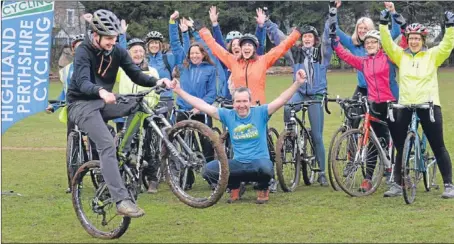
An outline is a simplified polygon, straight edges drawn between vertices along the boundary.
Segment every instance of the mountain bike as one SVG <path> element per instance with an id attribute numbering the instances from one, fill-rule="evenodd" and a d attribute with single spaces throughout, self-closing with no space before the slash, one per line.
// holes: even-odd
<path id="1" fill-rule="evenodd" d="M 388 108 L 388 115 L 394 123 L 393 109 L 408 109 L 412 111 L 411 123 L 409 126 L 403 150 L 402 162 L 397 162 L 402 164 L 402 184 L 403 196 L 406 203 L 410 204 L 414 202 L 416 197 L 416 188 L 422 176 L 424 184 L 425 191 L 430 191 L 431 188 L 439 189 L 439 186 L 435 183 L 436 181 L 437 162 L 434 156 L 431 156 L 427 147 L 427 137 L 423 132 L 421 136 L 418 132 L 419 123 L 419 119 L 417 115 L 417 109 L 429 109 L 430 121 L 435 122 L 433 107 L 433 102 L 430 102 L 422 104 L 403 105 L 401 104 L 389 103 Z"/>
<path id="2" fill-rule="evenodd" d="M 317 175 L 320 171 L 319 165 L 316 159 L 314 145 L 311 134 L 311 129 L 306 126 L 305 115 L 309 107 L 315 104 L 325 105 L 325 109 L 328 114 L 330 113 L 325 102 L 326 97 L 321 100 L 308 100 L 295 103 L 291 103 L 284 105 L 290 107 L 290 121 L 286 126 L 284 130 L 280 135 L 277 142 L 275 151 L 276 153 L 276 172 L 279 184 L 284 192 L 291 192 L 295 190 L 299 183 L 300 179 L 300 171 L 302 171 L 303 179 L 305 185 L 311 185 L 315 180 Z M 301 106 L 302 115 L 301 119 L 297 118 L 295 107 L 297 106 Z"/>
<path id="3" fill-rule="evenodd" d="M 336 98 L 328 98 L 326 102 L 334 102 L 338 103 L 341 109 L 342 123 L 340 127 L 335 131 L 331 139 L 329 146 L 327 164 L 329 180 L 331 186 L 333 190 L 337 191 L 341 190 L 336 181 L 335 180 L 332 168 L 331 152 L 334 144 L 339 137 L 344 133 L 352 128 L 351 124 L 352 124 L 351 120 L 347 117 L 356 116 L 356 112 L 357 100 L 351 99 L 342 99 L 338 97 Z M 347 113 L 350 116 L 346 116 Z"/>
<path id="4" fill-rule="evenodd" d="M 331 156 L 333 173 L 337 183 L 342 190 L 349 195 L 357 197 L 370 195 L 375 192 L 380 185 L 383 177 L 385 169 L 392 169 L 392 151 L 393 145 L 384 143 L 385 139 L 377 137 L 371 125 L 371 121 L 377 123 L 387 126 L 387 123 L 373 116 L 373 114 L 378 114 L 369 104 L 366 97 L 364 96 L 359 98 L 358 103 L 363 107 L 364 115 L 351 116 L 348 112 L 346 115 L 351 121 L 360 118 L 364 119 L 363 125 L 358 129 L 351 129 L 343 133 L 335 143 L 332 149 Z M 359 176 L 356 175 L 359 171 Z"/>
<path id="5" fill-rule="evenodd" d="M 172 190 L 179 200 L 192 207 L 203 208 L 214 205 L 222 196 L 226 188 L 229 174 L 227 161 L 222 146 L 208 127 L 198 121 L 183 121 L 172 126 L 163 115 L 167 112 L 167 106 L 151 108 L 143 98 L 152 91 L 159 93 L 163 91 L 160 87 L 156 87 L 134 94 L 119 95 L 117 102 L 126 102 L 130 99 L 136 100 L 138 104 L 137 110 L 126 123 L 128 124 L 125 134 L 118 147 L 117 152 L 120 174 L 132 201 L 136 202 L 142 185 L 141 181 L 143 170 L 148 163 L 144 158 L 144 152 L 150 149 L 149 138 L 154 132 L 162 141 L 161 158 L 166 175 L 166 179 Z M 105 239 L 112 239 L 121 237 L 127 229 L 131 221 L 130 217 L 116 215 L 116 205 L 111 196 L 102 175 L 99 161 L 94 160 L 85 163 L 77 171 L 72 180 L 72 201 L 77 217 L 85 230 L 94 237 Z M 203 197 L 195 196 L 181 188 L 178 172 L 188 167 L 199 170 L 204 164 L 183 140 L 183 136 L 186 130 L 196 130 L 203 134 L 209 139 L 218 155 L 220 171 L 216 188 L 211 190 Z M 130 136 L 132 135 L 131 150 L 136 155 L 132 157 L 122 152 Z M 86 183 L 85 176 L 94 176 L 96 183 L 96 187 Z M 136 125 L 140 126 L 139 130 L 135 132 Z"/>

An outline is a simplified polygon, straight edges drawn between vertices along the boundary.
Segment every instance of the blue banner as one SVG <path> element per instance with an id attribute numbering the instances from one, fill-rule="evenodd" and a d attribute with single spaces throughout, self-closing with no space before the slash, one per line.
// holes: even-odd
<path id="1" fill-rule="evenodd" d="M 2 17 L 1 50 L 2 54 L 1 75 L 1 91 L 2 95 L 1 106 L 2 134 L 10 127 L 17 122 L 29 116 L 42 111 L 47 107 L 48 90 L 50 65 L 52 34 L 53 25 L 54 5 L 54 1 L 8 1 L 3 3 L 2 8 Z"/>

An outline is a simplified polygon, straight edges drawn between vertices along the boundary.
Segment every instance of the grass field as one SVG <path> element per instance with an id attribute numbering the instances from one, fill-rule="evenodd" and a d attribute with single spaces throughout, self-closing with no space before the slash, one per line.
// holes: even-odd
<path id="1" fill-rule="evenodd" d="M 244 198 L 240 203 L 230 205 L 226 203 L 227 193 L 216 206 L 206 209 L 194 209 L 179 202 L 166 185 L 162 184 L 157 195 L 142 194 L 139 198 L 139 205 L 147 212 L 143 218 L 133 220 L 126 234 L 120 239 L 111 242 L 247 242 L 328 242 L 454 242 L 454 201 L 440 199 L 442 189 L 425 193 L 421 182 L 415 204 L 405 205 L 403 198 L 383 198 L 384 186 L 371 196 L 362 198 L 352 198 L 341 192 L 335 192 L 330 188 L 323 188 L 319 186 L 301 186 L 293 193 L 284 193 L 280 191 L 270 196 L 270 203 L 263 205 L 255 205 L 255 192 L 248 189 Z M 16 124 L 2 136 L 2 192 L 12 190 L 23 196 L 2 195 L 2 242 L 105 242 L 93 238 L 86 233 L 76 218 L 69 195 L 64 193 L 66 186 L 65 163 L 65 126 L 58 121 L 57 114 L 51 115 L 40 113 Z M 440 95 L 443 107 L 445 144 L 454 158 L 454 103 L 451 99 L 454 89 L 453 70 L 441 70 L 439 76 Z M 356 84 L 356 73 L 346 72 L 344 73 L 328 73 L 329 93 L 333 95 L 350 96 Z M 292 83 L 290 76 L 268 77 L 267 96 L 269 102 Z M 332 134 L 341 122 L 339 107 L 333 104 L 330 108 L 333 114 L 325 116 L 324 142 L 327 148 Z M 283 108 L 272 117 L 271 125 L 282 131 L 282 118 Z M 52 83 L 50 97 L 55 97 L 61 89 L 60 84 Z M 438 180 L 441 185 L 440 174 Z"/>

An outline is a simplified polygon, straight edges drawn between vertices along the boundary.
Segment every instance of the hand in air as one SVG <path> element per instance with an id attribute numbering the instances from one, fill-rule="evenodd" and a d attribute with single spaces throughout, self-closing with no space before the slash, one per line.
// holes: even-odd
<path id="1" fill-rule="evenodd" d="M 211 22 L 213 25 L 218 23 L 218 19 L 219 13 L 218 14 L 216 6 L 211 6 L 209 11 L 209 15 Z"/>
<path id="2" fill-rule="evenodd" d="M 174 12 L 170 17 L 171 20 L 174 20 L 178 19 L 179 15 L 179 12 L 175 10 Z"/>
<path id="3" fill-rule="evenodd" d="M 256 9 L 256 12 L 257 16 L 255 17 L 256 19 L 257 24 L 261 27 L 263 27 L 264 24 L 266 20 L 266 15 L 264 11 L 260 8 Z"/>

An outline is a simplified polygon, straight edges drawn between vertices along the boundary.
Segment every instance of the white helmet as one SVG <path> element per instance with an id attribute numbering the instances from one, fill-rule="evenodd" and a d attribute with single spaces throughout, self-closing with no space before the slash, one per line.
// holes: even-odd
<path id="1" fill-rule="evenodd" d="M 240 32 L 236 31 L 231 31 L 227 34 L 226 38 L 226 42 L 229 42 L 234 39 L 237 38 L 239 39 L 240 38 L 243 36 Z"/>
<path id="2" fill-rule="evenodd" d="M 381 41 L 380 32 L 377 30 L 371 30 L 369 31 L 365 34 L 364 39 L 365 41 L 368 38 L 374 38 L 378 40 L 380 43 Z"/>

